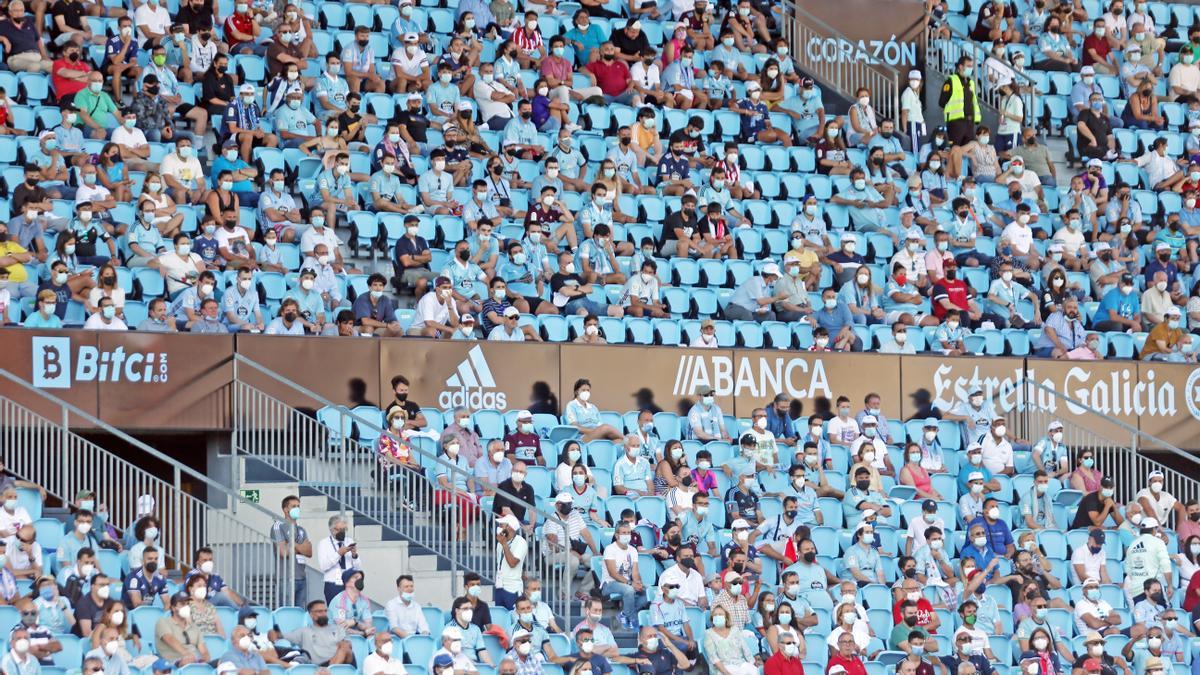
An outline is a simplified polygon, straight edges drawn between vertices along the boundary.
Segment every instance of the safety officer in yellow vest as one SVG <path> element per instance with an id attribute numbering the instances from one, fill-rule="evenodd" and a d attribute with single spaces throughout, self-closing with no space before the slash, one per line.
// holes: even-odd
<path id="1" fill-rule="evenodd" d="M 971 75 L 973 71 L 973 58 L 964 55 L 957 62 L 956 72 L 945 79 L 939 101 L 943 109 L 948 141 L 955 145 L 963 145 L 975 139 L 975 128 L 981 121 L 981 112 L 975 88 L 975 83 Z"/>

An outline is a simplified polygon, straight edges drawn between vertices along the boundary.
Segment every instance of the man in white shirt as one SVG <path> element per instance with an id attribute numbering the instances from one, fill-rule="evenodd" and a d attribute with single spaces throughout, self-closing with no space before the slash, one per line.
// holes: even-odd
<path id="1" fill-rule="evenodd" d="M 472 94 L 478 105 L 481 113 L 480 117 L 487 126 L 493 130 L 502 130 L 513 117 L 513 104 L 517 99 L 516 94 L 501 81 L 494 78 L 494 66 L 489 63 L 484 63 L 479 66 L 480 76 L 475 82 L 472 89 Z"/>
<path id="2" fill-rule="evenodd" d="M 202 166 L 196 157 L 191 137 L 181 135 L 176 141 L 176 150 L 164 157 L 160 166 L 160 172 L 168 186 L 170 195 L 177 203 L 194 204 L 202 204 L 207 191 L 204 186 L 205 178 Z"/>
<path id="3" fill-rule="evenodd" d="M 1088 578 L 1083 583 L 1083 590 L 1082 597 L 1075 602 L 1074 613 L 1074 620 L 1077 634 L 1085 635 L 1092 631 L 1096 631 L 1111 635 L 1120 634 L 1121 617 L 1113 611 L 1112 606 L 1101 598 L 1098 579 Z"/>
<path id="4" fill-rule="evenodd" d="M 1028 205 L 1022 203 L 1018 208 L 1017 217 L 1004 228 L 1001 234 L 1001 243 L 1007 242 L 1012 248 L 1012 252 L 1015 257 L 1026 259 L 1030 257 L 1033 239 L 1033 232 L 1029 224 L 1031 215 Z"/>
<path id="5" fill-rule="evenodd" d="M 116 316 L 116 308 L 111 298 L 103 296 L 99 302 L 99 307 L 98 311 L 91 315 L 84 324 L 84 328 L 88 330 L 122 331 L 129 330 L 124 321 Z"/>
<path id="6" fill-rule="evenodd" d="M 384 605 L 388 623 L 388 631 L 379 633 L 379 635 L 393 635 L 402 639 L 412 635 L 430 635 L 430 629 L 421 607 L 414 596 L 415 584 L 411 575 L 404 574 L 398 577 L 396 582 L 397 590 L 397 596 Z"/>
<path id="7" fill-rule="evenodd" d="M 317 558 L 318 566 L 323 576 L 324 586 L 324 595 L 326 602 L 330 602 L 333 597 L 344 590 L 342 579 L 343 572 L 348 569 L 362 569 L 354 540 L 347 535 L 348 527 L 346 519 L 338 514 L 329 519 L 330 536 L 322 539 L 317 548 Z"/>
<path id="8" fill-rule="evenodd" d="M 421 336 L 448 339 L 453 335 L 458 323 L 458 310 L 453 298 L 452 284 L 448 277 L 441 276 L 435 279 L 433 291 L 427 293 L 417 302 L 415 319 L 407 331 L 408 335 Z"/>
<path id="9" fill-rule="evenodd" d="M 705 319 L 701 322 L 699 334 L 692 340 L 690 346 L 694 348 L 710 348 L 715 349 L 719 346 L 715 333 L 715 323 L 710 319 Z"/>
<path id="10" fill-rule="evenodd" d="M 621 611 L 618 616 L 621 627 L 628 630 L 635 626 L 638 612 L 645 603 L 644 587 L 640 574 L 637 549 L 631 545 L 631 530 L 628 524 L 622 523 L 616 530 L 615 540 L 605 548 L 602 569 L 601 594 L 606 595 L 617 594 L 622 596 Z"/>
<path id="11" fill-rule="evenodd" d="M 403 675 L 407 672 L 402 663 L 401 659 L 393 657 L 393 642 L 392 635 L 383 631 L 374 636 L 374 651 L 364 659 L 363 668 L 363 675 Z"/>
<path id="12" fill-rule="evenodd" d="M 134 21 L 144 42 L 161 41 L 168 33 L 171 23 L 171 16 L 161 0 L 147 0 L 134 11 Z"/>
<path id="13" fill-rule="evenodd" d="M 520 522 L 512 513 L 497 519 L 498 532 L 496 536 L 496 555 L 498 562 L 498 569 L 495 580 L 494 593 L 494 600 L 497 605 L 512 611 L 515 607 L 516 601 L 523 590 L 523 569 L 529 546 L 527 541 L 521 534 L 523 529 Z"/>
<path id="14" fill-rule="evenodd" d="M 1107 571 L 1107 553 L 1104 547 L 1106 533 L 1098 528 L 1092 528 L 1085 546 L 1076 547 L 1071 557 L 1071 564 L 1070 575 L 1073 582 L 1078 583 L 1082 580 L 1093 578 L 1103 583 L 1110 583 Z"/>
<path id="15" fill-rule="evenodd" d="M 985 436 L 981 443 L 984 467 L 993 474 L 1013 475 L 1015 471 L 1013 464 L 1013 447 L 1006 437 L 1007 430 L 1005 418 L 998 416 L 993 421 L 990 431 Z"/>
<path id="16" fill-rule="evenodd" d="M 150 146 L 144 133 L 137 125 L 137 117 L 131 109 L 126 109 L 123 113 L 123 124 L 112 131 L 111 141 L 118 146 L 121 158 L 131 170 L 145 171 L 154 169 L 148 161 L 150 154 Z M 146 7 L 145 3 L 138 11 Z"/>
<path id="17" fill-rule="evenodd" d="M 415 33 L 406 33 L 403 38 L 403 44 L 395 49 L 392 54 L 390 60 L 394 74 L 392 85 L 394 93 L 422 92 L 431 84 L 428 54 L 419 45 L 419 36 Z"/>
<path id="18" fill-rule="evenodd" d="M 1135 164 L 1147 172 L 1149 186 L 1156 190 L 1173 190 L 1184 181 L 1185 175 L 1173 158 L 1167 155 L 1167 138 L 1156 138 L 1151 144 L 1150 148 L 1141 156 L 1135 160 L 1124 160 Z M 1174 70 L 1172 70 L 1172 87 L 1175 86 Z"/>
<path id="19" fill-rule="evenodd" d="M 0 508 L 0 539 L 6 539 L 14 536 L 22 526 L 32 524 L 33 520 L 25 507 L 19 506 L 17 489 L 10 487 L 4 491 L 2 508 Z"/>
<path id="20" fill-rule="evenodd" d="M 659 577 L 659 586 L 674 585 L 679 587 L 677 599 L 682 602 L 688 607 L 699 607 L 706 610 L 708 605 L 703 578 L 697 570 L 695 559 L 696 552 L 693 546 L 686 544 L 676 549 L 675 556 L 675 564 L 665 570 Z M 732 523 L 736 529 L 739 525 L 748 529 L 749 525 L 745 520 L 739 519 Z"/>
<path id="21" fill-rule="evenodd" d="M 668 317 L 665 304 L 661 300 L 661 292 L 660 281 L 657 275 L 657 264 L 653 259 L 647 258 L 642 262 L 640 274 L 631 274 L 623 289 L 621 305 L 625 308 L 627 314 L 635 317 L 658 318 L 664 318 Z"/>

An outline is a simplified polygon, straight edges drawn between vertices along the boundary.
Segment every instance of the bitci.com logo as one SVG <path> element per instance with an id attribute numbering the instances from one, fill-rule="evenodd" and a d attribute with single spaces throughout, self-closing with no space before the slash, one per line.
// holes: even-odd
<path id="1" fill-rule="evenodd" d="M 53 389 L 69 388 L 73 383 L 93 381 L 106 382 L 161 383 L 168 380 L 168 361 L 166 352 L 127 352 L 123 346 L 110 350 L 102 350 L 93 346 L 81 345 L 72 353 L 71 339 L 63 337 L 33 337 L 32 342 L 32 382 L 34 386 Z"/>

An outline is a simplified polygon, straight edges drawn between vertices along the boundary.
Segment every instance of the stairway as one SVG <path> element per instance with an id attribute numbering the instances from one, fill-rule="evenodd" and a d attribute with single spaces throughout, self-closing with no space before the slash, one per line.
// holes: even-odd
<path id="1" fill-rule="evenodd" d="M 402 574 L 412 575 L 415 582 L 415 595 L 418 602 L 442 607 L 448 605 L 447 599 L 462 593 L 462 571 L 452 571 L 450 564 L 429 550 L 414 544 L 369 516 L 383 508 L 373 490 L 370 476 L 354 478 L 354 483 L 364 486 L 348 503 L 343 515 L 350 525 L 350 535 L 359 545 L 360 560 L 364 571 L 365 594 L 375 608 L 380 608 L 396 595 L 395 579 Z M 263 506 L 275 509 L 286 496 L 295 494 L 302 499 L 300 526 L 305 528 L 314 542 L 314 553 L 321 538 L 328 536 L 330 518 L 342 513 L 339 502 L 312 486 L 298 482 L 257 459 L 240 457 L 234 469 L 239 473 L 241 489 L 258 490 Z M 309 588 L 311 597 L 321 586 L 321 576 L 314 559 L 309 562 Z M 328 460 L 305 460 L 306 463 L 323 463 Z M 484 599 L 490 599 L 489 586 L 484 592 Z M 249 518 L 253 521 L 262 517 L 253 513 Z"/>

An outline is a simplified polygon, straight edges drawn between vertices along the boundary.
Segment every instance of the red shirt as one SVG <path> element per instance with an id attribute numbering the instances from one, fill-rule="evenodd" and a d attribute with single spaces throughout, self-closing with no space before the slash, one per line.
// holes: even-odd
<path id="1" fill-rule="evenodd" d="M 918 627 L 924 628 L 931 622 L 934 615 L 934 611 L 930 602 L 922 596 L 917 602 L 917 607 Z M 901 611 L 901 602 L 893 604 L 893 623 L 898 624 L 902 622 Z M 932 633 L 935 631 L 928 631 Z"/>
<path id="2" fill-rule="evenodd" d="M 969 290 L 965 282 L 960 279 L 951 280 L 944 279 L 933 287 L 932 306 L 934 314 L 937 318 L 944 318 L 948 310 L 940 304 L 942 299 L 948 299 L 953 306 L 964 312 L 968 309 Z"/>
<path id="3" fill-rule="evenodd" d="M 225 29 L 226 42 L 230 48 L 243 42 L 234 38 L 230 28 L 232 28 L 245 35 L 253 35 L 253 18 L 248 14 L 245 15 L 234 13 L 227 18 L 224 25 Z"/>
<path id="4" fill-rule="evenodd" d="M 65 69 L 87 73 L 92 68 L 82 59 L 72 63 L 64 59 L 58 59 L 53 62 L 52 73 L 52 84 L 57 97 L 61 99 L 65 96 L 72 96 L 87 86 L 87 81 L 68 79 L 58 74 L 61 69 Z"/>
<path id="5" fill-rule="evenodd" d="M 598 85 L 606 96 L 619 96 L 625 93 L 631 78 L 629 68 L 624 62 L 617 59 L 607 63 L 601 59 L 588 64 L 587 68 L 597 79 Z"/>
<path id="6" fill-rule="evenodd" d="M 804 675 L 803 662 L 798 658 L 787 658 L 782 653 L 778 652 L 768 658 L 764 665 L 764 675 Z"/>
<path id="7" fill-rule="evenodd" d="M 827 666 L 826 673 L 835 665 L 840 665 L 844 667 L 847 675 L 866 675 L 867 672 L 864 663 L 860 658 L 856 656 L 850 659 L 847 659 L 836 653 L 829 658 Z"/>
<path id="8" fill-rule="evenodd" d="M 1093 34 L 1086 36 L 1083 42 L 1082 61 L 1082 66 L 1090 65 L 1103 61 L 1109 54 L 1111 50 L 1106 38 L 1098 37 Z M 1091 56 L 1090 50 L 1094 50 L 1102 59 L 1099 61 Z"/>

